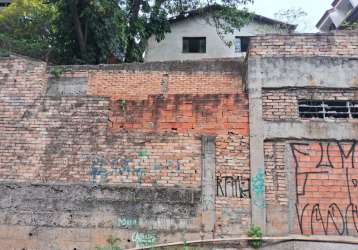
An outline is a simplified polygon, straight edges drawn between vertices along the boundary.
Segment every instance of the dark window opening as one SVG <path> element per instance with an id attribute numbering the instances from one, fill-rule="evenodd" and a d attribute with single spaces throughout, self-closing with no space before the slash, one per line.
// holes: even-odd
<path id="1" fill-rule="evenodd" d="M 326 100 L 298 100 L 299 110 L 299 116 L 302 118 L 322 118 L 320 119 L 328 118 L 332 118 L 345 119 L 349 118 L 358 119 L 358 101 L 348 101 Z"/>
<path id="2" fill-rule="evenodd" d="M 235 37 L 235 52 L 247 52 L 248 50 L 250 39 L 250 37 Z"/>
<path id="3" fill-rule="evenodd" d="M 300 117 L 305 118 L 324 118 L 323 113 L 322 101 L 304 100 L 300 100 L 299 103 L 299 111 Z"/>
<path id="4" fill-rule="evenodd" d="M 325 101 L 324 103 L 326 112 L 325 117 L 338 118 L 349 118 L 349 103 L 345 101 Z"/>
<path id="5" fill-rule="evenodd" d="M 11 4 L 9 3 L 0 3 L 0 9 L 1 7 L 5 7 Z"/>
<path id="6" fill-rule="evenodd" d="M 353 119 L 358 119 L 358 101 L 353 101 L 355 102 L 351 102 L 350 107 L 350 111 Z"/>
<path id="7" fill-rule="evenodd" d="M 183 37 L 183 53 L 206 53 L 206 37 Z"/>

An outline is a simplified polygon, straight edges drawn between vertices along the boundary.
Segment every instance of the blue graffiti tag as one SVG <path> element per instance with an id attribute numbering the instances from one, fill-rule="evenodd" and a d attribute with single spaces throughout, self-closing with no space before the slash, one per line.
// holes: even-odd
<path id="1" fill-rule="evenodd" d="M 107 181 L 108 172 L 107 171 L 104 167 L 106 165 L 106 161 L 103 157 L 99 156 L 98 156 L 93 160 L 92 160 L 90 172 L 91 180 L 91 182 L 94 186 L 97 182 L 97 177 L 100 177 L 100 183 L 103 183 Z"/>
<path id="2" fill-rule="evenodd" d="M 129 162 L 130 164 L 131 160 L 125 159 L 121 159 L 120 161 L 116 160 L 116 165 L 112 165 L 112 173 L 116 175 L 127 175 L 131 174 L 131 168 L 129 166 Z"/>
<path id="3" fill-rule="evenodd" d="M 117 225 L 122 228 L 132 228 L 138 225 L 139 224 L 139 220 L 135 218 L 118 218 Z"/>
<path id="4" fill-rule="evenodd" d="M 257 174 L 253 177 L 252 181 L 252 185 L 251 188 L 255 195 L 251 198 L 253 198 L 253 204 L 257 206 L 258 207 L 262 208 L 266 207 L 264 196 L 265 188 L 264 182 L 265 174 L 263 169 L 260 169 Z"/>
<path id="5" fill-rule="evenodd" d="M 154 160 L 154 163 L 152 169 L 154 170 L 158 170 L 158 171 L 162 169 L 171 170 L 176 172 L 180 172 L 181 168 L 179 160 L 167 160 L 166 159 L 165 164 L 159 163 L 158 164 L 156 160 Z"/>
<path id="6" fill-rule="evenodd" d="M 102 156 L 95 156 L 93 160 L 92 158 L 89 174 L 91 178 L 91 182 L 94 186 L 98 183 L 106 183 L 109 176 L 126 176 L 133 175 L 137 177 L 137 184 L 141 185 L 143 179 L 146 174 L 146 169 L 141 166 L 145 166 L 149 155 L 147 151 L 141 151 L 137 154 L 141 158 L 130 159 L 132 158 L 121 159 L 121 157 L 111 159 L 107 159 Z M 180 172 L 181 168 L 179 160 L 164 160 L 166 161 L 158 164 L 155 158 L 151 169 L 156 171 L 165 170 L 169 170 L 172 172 Z"/>
<path id="7" fill-rule="evenodd" d="M 158 164 L 156 160 L 155 158 L 153 166 L 153 170 L 160 170 L 161 167 L 160 164 Z"/>

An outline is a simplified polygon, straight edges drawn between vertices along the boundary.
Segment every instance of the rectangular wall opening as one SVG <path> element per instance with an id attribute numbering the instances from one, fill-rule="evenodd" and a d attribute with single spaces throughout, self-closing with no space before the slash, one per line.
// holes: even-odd
<path id="1" fill-rule="evenodd" d="M 298 100 L 299 112 L 299 116 L 302 118 L 318 118 L 322 119 L 326 118 L 341 119 L 358 119 L 358 101 L 329 100 Z"/>
<path id="2" fill-rule="evenodd" d="M 206 53 L 206 37 L 183 37 L 183 53 Z"/>

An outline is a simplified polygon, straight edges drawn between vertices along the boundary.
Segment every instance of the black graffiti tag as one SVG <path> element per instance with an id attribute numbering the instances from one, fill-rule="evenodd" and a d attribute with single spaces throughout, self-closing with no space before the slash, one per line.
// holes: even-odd
<path id="1" fill-rule="evenodd" d="M 250 198 L 250 179 L 245 179 L 240 176 L 234 177 L 230 176 L 220 177 L 222 176 L 217 176 L 217 196 L 220 197 L 229 197 L 246 198 Z"/>
<path id="2" fill-rule="evenodd" d="M 302 234 L 321 234 L 356 235 L 358 232 L 358 211 L 357 206 L 358 188 L 358 178 L 352 175 L 357 175 L 358 171 L 355 170 L 356 158 L 356 141 L 333 141 L 329 142 L 318 141 L 320 142 L 300 143 L 291 143 L 290 145 L 295 165 L 296 207 L 297 218 L 299 229 Z M 312 145 L 319 146 L 320 152 L 319 163 L 312 162 L 312 167 L 309 166 L 311 160 L 316 156 L 314 150 L 310 150 Z M 320 196 L 321 188 L 325 188 L 322 194 Z M 312 196 L 313 192 L 318 192 L 317 194 Z M 335 190 L 330 193 L 330 189 Z M 312 203 L 307 203 L 311 201 L 316 201 Z M 308 227 L 311 227 L 308 233 Z M 314 169 L 318 171 L 311 171 Z"/>

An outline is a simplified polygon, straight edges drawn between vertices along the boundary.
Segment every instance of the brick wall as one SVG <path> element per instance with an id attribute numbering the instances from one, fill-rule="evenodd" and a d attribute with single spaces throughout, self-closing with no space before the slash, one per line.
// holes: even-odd
<path id="1" fill-rule="evenodd" d="M 100 145 L 96 155 L 91 156 L 90 178 L 92 183 L 105 184 L 122 184 L 133 185 L 141 187 L 150 186 L 177 186 L 189 188 L 199 188 L 201 184 L 201 146 L 200 139 L 189 136 L 172 134 L 160 135 L 126 134 L 108 139 L 108 144 Z"/>
<path id="2" fill-rule="evenodd" d="M 0 125 L 1 129 L 0 138 L 1 142 L 0 147 L 1 178 L 7 178 L 16 179 L 18 175 L 17 171 L 27 172 L 26 175 L 30 177 L 32 168 L 40 164 L 40 159 L 37 157 L 31 158 L 33 153 L 44 148 L 41 144 L 41 129 L 35 124 L 28 122 L 27 116 L 29 115 L 28 109 L 34 106 L 45 93 L 45 86 L 47 82 L 46 75 L 46 64 L 39 62 L 31 61 L 21 58 L 12 59 L 8 58 L 0 58 L 0 80 L 1 84 L 0 93 Z"/>
<path id="3" fill-rule="evenodd" d="M 356 224 L 357 215 L 358 189 L 357 183 L 358 173 L 356 166 L 358 162 L 356 141 L 349 142 L 331 141 L 315 141 L 311 142 L 299 142 L 290 144 L 293 154 L 294 164 L 296 171 L 295 175 L 296 181 L 296 200 L 297 217 L 294 232 L 305 234 L 352 235 L 358 235 Z"/>
<path id="4" fill-rule="evenodd" d="M 248 103 L 245 94 L 241 92 L 240 94 L 194 95 L 184 95 L 180 94 L 164 96 L 160 95 L 149 96 L 148 99 L 136 101 L 130 100 L 119 100 L 111 102 L 110 113 L 110 126 L 112 130 L 118 132 L 139 130 L 145 132 L 172 132 L 198 134 L 210 134 L 215 135 L 233 133 L 248 136 Z"/>
<path id="5" fill-rule="evenodd" d="M 242 198 L 233 198 L 217 197 L 215 209 L 216 209 L 216 220 L 215 229 L 217 237 L 233 237 L 239 235 L 246 236 L 249 229 L 251 225 L 251 220 L 250 216 L 248 216 L 251 212 L 251 208 L 250 199 Z"/>
<path id="6" fill-rule="evenodd" d="M 285 160 L 285 142 L 267 142 L 264 144 L 265 160 L 266 174 L 265 181 L 266 201 L 268 205 L 278 204 L 281 206 L 288 206 L 288 199 L 287 195 L 288 187 L 287 176 L 287 172 Z"/>
<path id="7" fill-rule="evenodd" d="M 357 174 L 355 167 L 358 160 L 357 156 L 356 137 L 349 141 L 335 140 L 328 138 L 324 140 L 307 140 L 287 138 L 282 133 L 281 140 L 267 138 L 264 144 L 266 174 L 265 178 L 266 206 L 268 227 L 271 234 L 286 232 L 295 234 L 312 235 L 357 235 L 358 231 L 355 226 L 358 189 L 356 184 Z M 325 119 L 299 118 L 298 100 L 326 100 L 337 101 L 358 100 L 358 91 L 354 88 L 321 88 L 303 87 L 301 88 L 264 88 L 262 92 L 263 118 L 266 122 L 277 123 L 283 122 L 293 124 L 302 121 L 309 126 L 307 130 L 315 128 L 314 123 L 319 127 L 321 123 L 331 122 L 356 124 L 356 119 Z M 313 134 L 314 139 L 320 135 Z"/>
<path id="8" fill-rule="evenodd" d="M 36 237 L 29 239 L 27 227 L 46 227 L 57 233 L 57 225 L 75 230 L 85 227 L 88 233 L 93 234 L 90 229 L 95 227 L 105 230 L 93 239 L 87 238 L 80 246 L 85 249 L 104 240 L 113 232 L 121 236 L 126 248 L 138 246 L 135 235 L 142 234 L 154 239 L 156 243 L 182 240 L 175 236 L 177 232 L 185 233 L 185 240 L 198 239 L 202 228 L 200 195 L 202 184 L 202 150 L 201 137 L 211 135 L 216 137 L 216 178 L 232 179 L 237 189 L 230 189 L 229 181 L 223 181 L 221 185 L 228 193 L 217 192 L 216 211 L 217 215 L 214 233 L 220 236 L 245 234 L 250 224 L 250 185 L 248 125 L 248 101 L 242 85 L 241 62 L 211 62 L 167 64 L 147 64 L 91 67 L 85 66 L 64 67 L 59 80 L 44 63 L 14 56 L 0 61 L 1 82 L 0 97 L 0 138 L 2 142 L 0 146 L 0 183 L 5 199 L 12 195 L 20 197 L 25 193 L 31 193 L 32 200 L 22 198 L 10 204 L 11 212 L 0 213 L 0 218 L 12 218 L 0 221 L 5 230 L 17 228 L 21 242 L 10 243 L 9 247 L 28 247 L 32 244 L 40 249 L 53 248 L 46 240 L 40 248 Z M 69 235 L 63 234 L 57 241 L 67 246 L 79 246 L 78 242 L 68 239 Z M 134 221 L 139 222 L 129 227 L 119 225 L 118 221 Z M 22 206 L 29 209 L 16 210 L 16 204 L 21 201 Z M 69 198 L 71 202 L 62 201 L 62 194 Z M 51 194 L 49 200 L 44 197 L 45 193 Z M 154 206 L 150 199 L 157 201 Z M 39 207 L 36 203 L 47 204 Z M 132 202 L 130 192 L 134 192 Z"/>
<path id="9" fill-rule="evenodd" d="M 257 71 L 250 69 L 257 74 L 252 76 L 254 83 L 262 83 L 262 116 L 264 128 L 265 202 L 267 233 L 273 235 L 291 234 L 314 235 L 344 235 L 357 236 L 358 232 L 356 225 L 357 190 L 355 165 L 357 161 L 356 136 L 352 136 L 357 129 L 357 120 L 345 118 L 302 118 L 299 114 L 298 100 L 357 101 L 358 95 L 356 84 L 357 75 L 354 70 L 358 52 L 358 31 L 339 31 L 334 33 L 316 34 L 273 35 L 254 37 L 251 41 L 249 56 L 254 67 L 258 67 Z"/>
<path id="10" fill-rule="evenodd" d="M 251 223 L 251 219 L 249 215 L 251 210 L 250 189 L 250 178 L 249 155 L 249 141 L 247 136 L 232 133 L 218 136 L 216 140 L 216 190 L 217 194 L 216 201 L 216 231 L 219 236 L 234 236 L 236 231 L 241 233 L 239 234 L 245 234 Z"/>
<path id="11" fill-rule="evenodd" d="M 357 183 L 358 173 L 355 169 L 358 162 L 356 141 L 323 141 L 293 141 L 289 142 L 269 141 L 265 142 L 266 190 L 266 198 L 268 213 L 268 221 L 272 230 L 279 230 L 285 220 L 292 222 L 290 233 L 307 235 L 311 234 L 324 235 L 358 235 L 358 231 L 355 226 L 358 197 L 358 187 Z M 289 200 L 294 210 L 289 218 Z M 281 211 L 281 219 L 277 215 L 277 211 Z M 286 165 L 290 168 L 291 172 L 287 172 Z M 288 189 L 294 190 L 289 194 Z"/>
<path id="12" fill-rule="evenodd" d="M 148 71 L 144 68 L 134 68 L 98 69 L 90 71 L 88 83 L 90 95 L 96 94 L 110 97 L 111 101 L 110 112 L 110 128 L 115 133 L 139 131 L 161 133 L 173 132 L 178 133 L 188 133 L 192 135 L 216 135 L 216 171 L 217 185 L 225 191 L 217 190 L 216 210 L 217 216 L 215 230 L 218 235 L 233 235 L 246 232 L 250 224 L 250 183 L 248 131 L 248 103 L 247 94 L 243 91 L 242 78 L 238 73 L 242 71 L 242 66 L 236 63 L 221 61 L 215 62 L 203 62 L 202 66 L 193 65 L 188 66 L 182 63 L 170 63 L 166 66 L 156 64 L 156 71 Z M 151 68 L 150 64 L 146 64 Z"/>
<path id="13" fill-rule="evenodd" d="M 278 34 L 253 37 L 250 42 L 249 56 L 252 57 L 297 57 L 320 56 L 345 57 L 358 57 L 358 40 L 357 31 L 340 31 L 335 33 L 326 33 L 322 34 L 318 33 L 314 34 L 276 35 Z"/>
<path id="14" fill-rule="evenodd" d="M 91 182 L 134 184 L 171 186 L 200 187 L 200 156 L 201 148 L 199 135 L 205 134 L 207 130 L 217 135 L 220 129 L 219 124 L 224 120 L 222 130 L 237 132 L 241 125 L 242 134 L 247 136 L 247 101 L 240 103 L 237 95 L 216 96 L 205 98 L 193 95 L 181 96 L 170 96 L 151 106 L 146 103 L 126 102 L 125 109 L 116 102 L 109 103 L 107 99 L 99 97 L 46 97 L 45 93 L 47 80 L 44 63 L 29 63 L 24 59 L 8 60 L 3 61 L 2 115 L 1 152 L 2 173 L 1 180 L 14 179 L 18 181 Z M 228 118 L 228 115 L 240 115 L 244 118 L 236 118 L 246 124 L 233 125 L 234 118 Z M 147 129 L 143 124 L 156 122 L 159 118 L 158 129 Z M 117 119 L 127 119 L 123 130 L 120 122 L 112 122 Z M 194 127 L 198 127 L 198 133 L 188 135 Z M 211 120 L 213 125 L 206 128 L 205 122 Z M 190 114 L 189 126 L 184 114 Z M 155 135 L 146 135 L 147 131 L 160 133 Z M 146 114 L 153 115 L 149 120 L 145 120 Z M 218 103 L 223 103 L 224 108 L 218 109 Z M 114 134 L 107 131 L 108 127 L 114 129 Z M 222 116 L 225 110 L 229 114 Z M 169 131 L 173 134 L 161 134 Z M 129 81 L 125 80 L 126 85 L 130 85 Z M 125 84 L 122 80 L 118 85 Z M 241 111 L 239 106 L 246 109 Z"/>
<path id="15" fill-rule="evenodd" d="M 154 95 L 161 94 L 165 95 L 172 94 L 200 94 L 231 94 L 236 93 L 240 90 L 241 84 L 241 79 L 236 77 L 237 73 L 229 72 L 223 72 L 219 74 L 216 72 L 171 72 L 163 71 L 145 72 L 111 71 L 107 70 L 105 71 L 91 71 L 89 78 L 89 88 L 88 93 L 93 95 L 106 96 L 116 99 L 142 100 L 147 98 L 150 95 Z"/>
<path id="16" fill-rule="evenodd" d="M 267 139 L 264 144 L 266 176 L 265 181 L 267 220 L 271 233 L 288 231 L 287 232 L 297 234 L 357 235 L 358 232 L 355 227 L 357 198 L 358 190 L 355 184 L 357 176 L 355 169 L 358 159 L 355 155 L 357 151 L 355 137 L 351 142 L 334 140 L 328 140 L 296 141 L 285 139 L 279 141 Z M 266 89 L 262 93 L 263 119 L 269 122 L 296 122 L 300 121 L 322 123 L 322 122 L 357 123 L 354 119 L 340 119 L 329 118 L 329 120 L 300 118 L 298 110 L 298 100 L 358 100 L 358 92 L 354 89 L 292 88 Z M 287 228 L 286 224 L 293 225 Z"/>
<path id="17" fill-rule="evenodd" d="M 175 63 L 164 68 L 156 67 L 164 71 L 145 71 L 134 68 L 123 70 L 100 69 L 90 71 L 88 83 L 90 95 L 97 94 L 107 96 L 111 98 L 110 113 L 110 128 L 115 133 L 131 132 L 136 131 L 162 133 L 172 132 L 196 135 L 216 135 L 216 177 L 224 191 L 227 187 L 226 194 L 217 189 L 216 211 L 217 215 L 215 230 L 217 235 L 233 235 L 246 232 L 250 224 L 250 183 L 248 131 L 248 103 L 247 96 L 243 89 L 241 76 L 237 73 L 243 70 L 238 63 L 216 62 L 204 62 L 203 66 L 192 65 L 188 67 L 181 63 Z M 231 187 L 234 182 L 236 188 L 234 193 Z"/>
<path id="18" fill-rule="evenodd" d="M 16 120 L 7 114 L 5 119 L 6 125 L 2 129 L 1 137 L 2 141 L 0 153 L 1 171 L 1 179 L 4 180 L 47 182 L 85 182 L 88 178 L 88 172 L 89 160 L 86 160 L 92 153 L 97 151 L 96 146 L 103 143 L 107 125 L 107 111 L 105 108 L 109 103 L 101 98 L 65 98 L 57 99 L 39 98 L 32 104 L 23 108 L 20 119 Z M 19 108 L 21 104 L 17 102 Z"/>
<path id="19" fill-rule="evenodd" d="M 114 100 L 126 99 L 127 100 L 145 100 L 151 95 L 156 95 L 185 94 L 192 95 L 233 94 L 240 93 L 243 89 L 241 76 L 245 70 L 243 62 L 232 60 L 213 60 L 197 62 L 193 61 L 179 62 L 168 62 L 164 63 L 156 62 L 141 64 L 102 65 L 96 66 L 56 66 L 55 68 L 61 72 L 61 78 L 88 78 L 88 89 L 87 93 L 90 95 L 109 97 Z M 54 67 L 49 67 L 50 73 Z M 53 75 L 49 74 L 50 78 Z"/>
<path id="20" fill-rule="evenodd" d="M 291 121 L 308 120 L 308 119 L 299 117 L 298 100 L 328 100 L 330 101 L 339 100 L 343 101 L 348 100 L 358 100 L 358 90 L 352 89 L 328 89 L 306 88 L 287 88 L 283 89 L 264 89 L 262 94 L 263 110 L 263 118 L 268 121 Z M 348 121 L 345 119 L 338 119 L 341 121 Z"/>
<path id="21" fill-rule="evenodd" d="M 178 148 L 179 155 L 160 159 L 176 166 L 179 159 L 195 168 L 201 163 L 193 155 L 191 164 L 183 155 L 190 152 L 200 152 L 198 142 L 200 135 L 220 135 L 222 140 L 232 134 L 227 144 L 234 140 L 238 143 L 232 146 L 233 155 L 243 153 L 241 166 L 248 175 L 248 101 L 241 85 L 241 77 L 236 71 L 239 64 L 233 63 L 234 67 L 226 62 L 216 65 L 212 62 L 204 66 L 188 67 L 183 64 L 177 65 L 174 72 L 170 73 L 176 80 L 170 83 L 175 94 L 161 95 L 145 95 L 151 92 L 143 91 L 142 95 L 136 95 L 136 101 L 130 93 L 127 98 L 118 99 L 119 93 L 107 92 L 110 98 L 96 97 L 102 93 L 93 93 L 89 96 L 46 97 L 47 79 L 44 63 L 29 63 L 24 59 L 6 59 L 3 67 L 4 85 L 2 89 L 3 99 L 9 101 L 3 104 L 2 123 L 6 133 L 2 133 L 3 142 L 14 140 L 14 136 L 24 143 L 3 153 L 16 155 L 20 151 L 34 157 L 17 156 L 17 159 L 27 158 L 27 163 L 37 168 L 47 168 L 46 173 L 34 178 L 31 168 L 23 168 L 16 178 L 22 179 L 28 176 L 35 179 L 45 175 L 47 179 L 55 181 L 85 181 L 91 177 L 86 172 L 92 163 L 91 157 L 99 156 L 98 164 L 109 166 L 114 161 L 122 165 L 127 153 L 130 157 L 130 166 L 137 167 L 137 161 L 149 158 L 149 163 L 144 163 L 147 167 L 157 165 L 168 168 L 163 162 L 152 162 L 160 157 L 160 152 L 164 155 L 163 149 L 174 154 Z M 106 74 L 114 76 L 112 83 L 105 81 L 101 83 L 104 90 L 108 84 L 129 92 L 139 85 L 147 84 L 137 71 L 142 67 L 147 70 L 148 64 L 141 66 L 135 65 L 136 71 L 128 68 L 126 72 L 99 69 L 88 72 L 81 68 L 67 71 L 63 73 L 67 78 L 86 77 L 87 75 Z M 13 159 L 4 154 L 3 163 L 16 169 Z M 191 77 L 201 79 L 196 86 Z M 148 75 L 165 74 L 159 71 L 152 73 L 148 71 Z M 220 94 L 222 86 L 229 86 L 222 91 L 231 94 Z M 81 174 L 76 173 L 75 167 L 81 169 Z M 88 85 L 92 86 L 93 80 L 88 80 Z M 158 133 L 149 137 L 147 133 Z M 213 68 L 215 72 L 205 72 Z M 189 91 L 194 94 L 182 94 Z M 13 67 L 15 61 L 18 68 Z M 28 147 L 36 147 L 31 151 Z M 119 156 L 113 156 L 116 151 Z M 204 94 L 212 92 L 218 94 Z M 217 85 L 214 90 L 214 81 Z M 90 92 L 94 90 L 89 86 Z M 217 70 L 223 70 L 222 74 Z M 138 139 L 132 139 L 131 135 Z M 196 174 L 200 176 L 200 170 Z M 153 140 L 154 146 L 150 145 Z"/>
<path id="22" fill-rule="evenodd" d="M 286 159 L 286 143 L 278 141 L 266 141 L 264 144 L 265 170 L 265 199 L 266 219 L 268 228 L 267 229 L 268 234 L 273 235 L 287 234 L 290 233 L 287 228 L 290 220 L 289 215 L 289 188 L 290 182 L 288 179 L 288 169 Z"/>
<path id="23" fill-rule="evenodd" d="M 56 67 L 61 73 L 59 79 L 44 63 L 18 57 L 0 58 L 0 194 L 0 244 L 12 248 L 52 249 L 62 245 L 72 249 L 92 249 L 112 234 L 121 238 L 124 249 L 149 244 L 206 238 L 245 235 L 251 223 L 251 185 L 257 197 L 262 191 L 264 175 L 266 196 L 264 202 L 253 200 L 252 204 L 267 210 L 268 233 L 280 235 L 288 233 L 356 235 L 358 177 L 356 172 L 357 158 L 356 138 L 346 141 L 332 139 L 316 140 L 316 136 L 287 138 L 283 135 L 264 139 L 265 173 L 257 173 L 250 184 L 248 100 L 243 84 L 244 64 L 238 61 L 179 62 L 88 66 L 70 66 Z M 249 55 L 257 60 L 261 57 L 298 57 L 307 56 L 358 57 L 357 37 L 345 32 L 334 34 L 261 36 L 253 38 Z M 357 100 L 357 89 L 308 88 L 263 88 L 263 120 L 271 124 L 299 121 L 297 99 Z M 216 194 L 203 190 L 203 164 L 204 152 L 201 138 L 209 135 L 215 138 L 215 149 L 213 178 Z M 72 234 L 84 235 L 82 241 L 71 238 Z M 211 222 L 214 228 L 205 232 Z"/>

